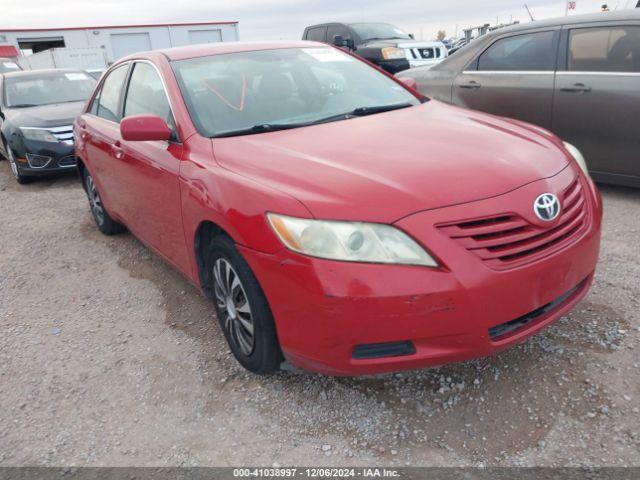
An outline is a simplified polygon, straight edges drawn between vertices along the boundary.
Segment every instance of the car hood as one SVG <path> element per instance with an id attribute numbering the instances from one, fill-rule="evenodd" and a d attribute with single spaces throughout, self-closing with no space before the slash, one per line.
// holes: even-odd
<path id="1" fill-rule="evenodd" d="M 6 113 L 7 119 L 19 127 L 52 127 L 66 125 L 71 125 L 76 117 L 81 113 L 85 102 L 80 100 L 79 102 L 72 102 L 21 108 L 7 108 Z"/>
<path id="2" fill-rule="evenodd" d="M 555 175 L 568 164 L 569 159 L 556 138 L 534 127 L 485 114 L 431 101 L 418 106 L 369 116 L 289 130 L 244 136 L 213 139 L 214 155 L 221 166 L 287 193 L 302 202 L 316 218 L 370 221 L 390 223 L 414 212 L 478 200 L 502 194 L 534 181 Z"/>

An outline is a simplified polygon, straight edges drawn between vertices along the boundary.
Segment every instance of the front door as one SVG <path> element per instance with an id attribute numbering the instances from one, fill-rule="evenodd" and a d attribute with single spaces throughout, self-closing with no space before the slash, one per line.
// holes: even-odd
<path id="1" fill-rule="evenodd" d="M 179 179 L 180 165 L 183 152 L 183 147 L 176 135 L 173 141 L 121 141 L 121 168 L 127 172 L 122 177 L 123 187 L 130 192 L 132 199 L 126 206 L 123 214 L 128 225 L 139 237 L 166 257 L 180 269 L 187 272 L 191 269 L 183 231 Z M 150 114 L 161 116 L 176 132 L 174 120 L 168 99 L 160 75 L 154 66 L 147 62 L 134 62 L 123 106 L 123 118 L 133 115 Z"/>
<path id="2" fill-rule="evenodd" d="M 557 75 L 552 128 L 555 133 L 581 150 L 594 177 L 599 180 L 611 180 L 615 176 L 617 182 L 633 184 L 632 177 L 640 177 L 640 71 L 640 25 L 603 25 L 590 27 L 570 28 L 563 33 L 563 43 L 566 47 L 566 60 Z"/>
<path id="3" fill-rule="evenodd" d="M 452 103 L 465 107 L 532 123 L 546 128 L 550 127 L 551 123 L 554 77 L 559 30 L 556 29 L 501 37 L 488 46 L 468 67 L 455 78 L 452 88 Z"/>

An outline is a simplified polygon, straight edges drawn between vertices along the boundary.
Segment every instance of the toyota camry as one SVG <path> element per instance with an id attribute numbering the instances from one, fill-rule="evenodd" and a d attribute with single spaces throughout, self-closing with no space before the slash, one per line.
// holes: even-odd
<path id="1" fill-rule="evenodd" d="M 347 52 L 315 42 L 200 45 L 138 54 L 120 60 L 104 74 L 74 128 L 79 169 L 97 227 L 108 236 L 128 229 L 210 297 L 231 351 L 244 367 L 255 373 L 270 373 L 286 362 L 302 368 L 331 375 L 354 375 L 418 368 L 485 356 L 520 342 L 560 318 L 588 293 L 598 258 L 602 204 L 579 151 L 547 131 L 532 125 L 431 101 L 413 89 Z"/>

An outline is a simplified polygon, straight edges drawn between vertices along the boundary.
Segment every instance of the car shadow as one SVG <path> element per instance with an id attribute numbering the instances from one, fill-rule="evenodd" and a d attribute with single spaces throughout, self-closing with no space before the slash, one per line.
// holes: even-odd
<path id="1" fill-rule="evenodd" d="M 0 171 L 3 175 L 0 175 L 0 190 L 5 191 L 17 191 L 34 190 L 54 188 L 67 188 L 78 183 L 79 179 L 78 174 L 75 168 L 63 172 L 37 176 L 30 178 L 28 183 L 22 185 L 17 183 L 11 172 L 8 160 L 1 159 L 0 162 Z"/>

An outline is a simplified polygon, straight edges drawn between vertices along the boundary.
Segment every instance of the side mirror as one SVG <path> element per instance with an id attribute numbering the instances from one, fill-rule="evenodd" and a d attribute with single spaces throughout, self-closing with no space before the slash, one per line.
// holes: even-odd
<path id="1" fill-rule="evenodd" d="M 126 141 L 169 141 L 172 136 L 172 131 L 164 120 L 160 117 L 156 115 L 135 115 L 122 119 L 120 126 L 121 137 Z"/>
<path id="2" fill-rule="evenodd" d="M 333 45 L 340 48 L 349 46 L 347 44 L 347 43 L 346 39 L 341 35 L 334 35 L 333 38 Z"/>
<path id="3" fill-rule="evenodd" d="M 347 48 L 353 51 L 355 46 L 353 40 L 350 38 L 345 38 L 341 35 L 334 35 L 333 40 L 333 45 L 339 48 Z"/>
<path id="4" fill-rule="evenodd" d="M 417 83 L 415 79 L 414 78 L 406 77 L 401 77 L 397 79 L 407 87 L 413 90 L 417 90 Z"/>
<path id="5" fill-rule="evenodd" d="M 409 36 L 411 39 L 415 40 L 415 38 L 414 34 L 410 33 Z"/>

